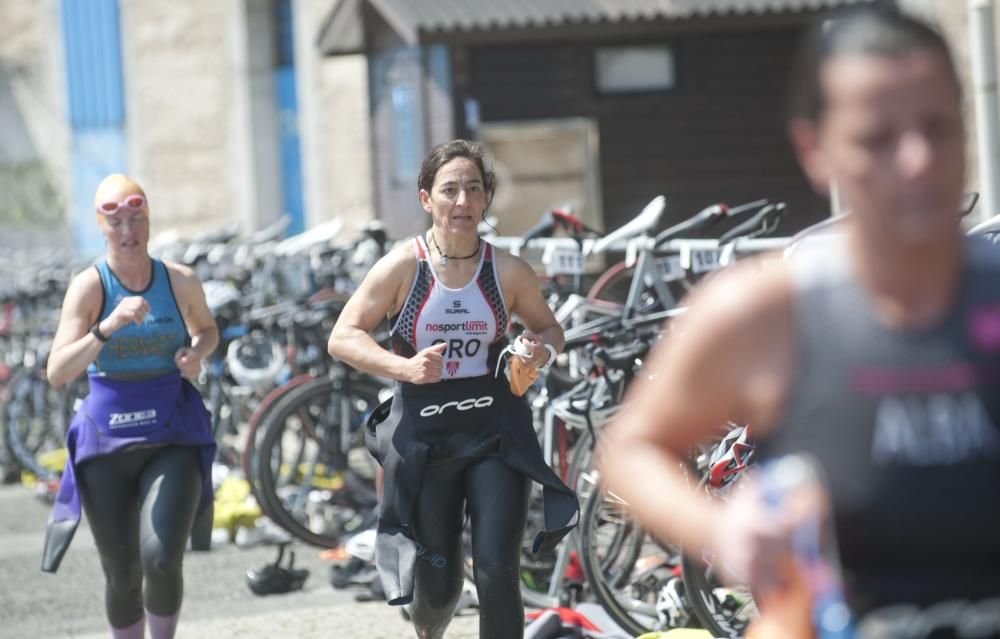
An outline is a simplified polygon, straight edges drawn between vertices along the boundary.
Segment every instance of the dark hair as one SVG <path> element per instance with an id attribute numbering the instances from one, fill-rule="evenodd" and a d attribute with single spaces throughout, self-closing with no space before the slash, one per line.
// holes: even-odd
<path id="1" fill-rule="evenodd" d="M 828 60 L 845 55 L 864 55 L 899 58 L 918 50 L 932 51 L 940 55 L 954 81 L 956 90 L 961 96 L 961 87 L 948 44 L 940 33 L 928 24 L 885 4 L 853 7 L 830 13 L 818 19 L 807 32 L 792 70 L 787 113 L 790 119 L 803 118 L 818 122 L 826 106 L 820 79 L 822 67 Z"/>
<path id="2" fill-rule="evenodd" d="M 486 168 L 486 149 L 481 143 L 462 139 L 457 139 L 433 147 L 422 162 L 417 182 L 418 189 L 430 192 L 436 175 L 440 168 L 455 158 L 464 157 L 476 163 L 482 177 L 484 190 L 487 196 L 487 210 L 491 203 L 497 187 L 497 180 L 495 174 Z"/>

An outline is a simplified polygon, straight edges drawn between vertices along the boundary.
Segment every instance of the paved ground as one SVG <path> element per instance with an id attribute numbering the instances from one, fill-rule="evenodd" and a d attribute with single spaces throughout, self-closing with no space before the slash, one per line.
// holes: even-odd
<path id="1" fill-rule="evenodd" d="M 357 603 L 353 592 L 333 589 L 328 582 L 329 565 L 318 558 L 318 550 L 307 546 L 296 546 L 296 564 L 312 569 L 303 591 L 257 598 L 245 585 L 245 571 L 272 561 L 275 553 L 272 548 L 240 549 L 231 544 L 206 553 L 189 553 L 185 561 L 186 596 L 177 639 L 322 638 L 342 638 L 395 639 L 415 636 L 410 625 L 404 621 L 398 610 L 379 602 Z M 110 636 L 104 619 L 103 602 L 104 582 L 89 530 L 82 523 L 56 577 L 39 571 L 44 524 L 50 508 L 33 497 L 30 491 L 20 486 L 4 486 L 0 488 L 0 639 L 29 639 L 50 638 L 105 639 Z M 478 636 L 478 616 L 472 610 L 454 620 L 447 635 L 450 639 L 471 639 Z"/>

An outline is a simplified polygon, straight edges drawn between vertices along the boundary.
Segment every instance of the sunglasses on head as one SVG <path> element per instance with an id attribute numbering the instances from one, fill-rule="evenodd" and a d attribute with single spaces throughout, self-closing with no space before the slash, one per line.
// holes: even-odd
<path id="1" fill-rule="evenodd" d="M 118 213 L 122 208 L 126 208 L 132 211 L 139 211 L 145 206 L 146 202 L 144 196 L 137 194 L 127 196 L 122 200 L 117 202 L 113 201 L 108 201 L 103 203 L 97 207 L 97 212 L 101 214 L 112 215 Z"/>

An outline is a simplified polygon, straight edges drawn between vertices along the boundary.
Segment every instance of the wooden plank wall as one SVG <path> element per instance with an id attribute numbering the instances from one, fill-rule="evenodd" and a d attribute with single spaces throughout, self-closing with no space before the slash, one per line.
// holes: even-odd
<path id="1" fill-rule="evenodd" d="M 713 202 L 737 203 L 763 197 L 786 201 L 790 212 L 779 231 L 788 234 L 828 215 L 827 203 L 814 196 L 797 165 L 784 135 L 784 110 L 787 73 L 799 32 L 790 26 L 770 29 L 666 35 L 652 42 L 668 42 L 674 47 L 678 85 L 673 92 L 609 96 L 596 94 L 593 82 L 593 40 L 583 43 L 533 44 L 459 47 L 455 49 L 456 99 L 472 96 L 478 100 L 483 122 L 582 116 L 596 118 L 599 130 L 604 218 L 607 230 L 621 225 L 657 194 L 665 194 L 669 205 L 664 225 L 681 220 Z M 456 131 L 465 130 L 461 108 L 456 110 Z M 617 44 L 613 39 L 600 44 Z"/>

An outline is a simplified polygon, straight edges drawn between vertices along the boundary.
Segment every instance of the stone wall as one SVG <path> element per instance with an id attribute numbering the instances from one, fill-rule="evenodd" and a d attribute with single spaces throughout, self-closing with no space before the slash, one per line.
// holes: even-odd
<path id="1" fill-rule="evenodd" d="M 237 173 L 231 154 L 239 141 L 227 122 L 232 116 L 235 97 L 229 79 L 236 69 L 231 28 L 236 4 L 231 2 L 205 2 L 201 0 L 177 0 L 167 3 L 148 0 L 121 0 L 122 52 L 126 102 L 126 132 L 129 172 L 144 185 L 149 197 L 154 230 L 174 229 L 183 236 L 216 229 L 240 218 L 240 212 L 235 210 Z"/>
<path id="2" fill-rule="evenodd" d="M 0 248 L 28 248 L 38 246 L 66 246 L 72 242 L 65 224 L 69 189 L 69 130 L 66 120 L 64 66 L 59 27 L 59 0 L 37 0 L 33 2 L 18 0 L 0 0 L 0 79 L 4 84 L 0 109 L 3 114 L 0 149 Z"/>
<path id="3" fill-rule="evenodd" d="M 267 78 L 266 50 L 274 45 L 266 21 L 259 19 L 271 10 L 265 0 L 178 1 L 164 4 L 155 0 L 121 0 L 130 167 L 146 183 L 155 211 L 154 229 L 174 228 L 183 237 L 238 222 L 247 233 L 267 225 L 281 214 L 275 121 L 273 111 L 273 87 Z M 319 27 L 333 5 L 333 0 L 293 0 L 300 142 L 307 227 L 341 216 L 352 228 L 373 217 L 368 142 L 366 65 L 360 56 L 338 59 L 320 58 L 315 43 Z"/>
<path id="4" fill-rule="evenodd" d="M 307 226 L 314 225 L 336 218 L 343 219 L 347 231 L 356 230 L 375 217 L 368 91 L 367 64 L 364 56 L 323 57 L 316 44 L 321 25 L 337 2 L 329 0 L 293 0 L 296 62 Z"/>
<path id="5" fill-rule="evenodd" d="M 120 0 L 129 171 L 147 187 L 153 209 L 154 233 L 171 230 L 185 237 L 237 222 L 248 232 L 264 226 L 280 214 L 280 183 L 273 115 L 268 114 L 266 101 L 273 97 L 267 80 L 266 29 L 259 18 L 268 12 L 269 0 Z M 307 227 L 338 217 L 354 230 L 376 216 L 367 60 L 362 56 L 321 57 L 315 42 L 323 22 L 338 0 L 293 0 L 300 117 L 299 123 Z M 27 165 L 6 160 L 11 176 L 30 174 L 31 179 L 11 179 L 0 183 L 35 189 L 38 215 L 18 213 L 18 220 L 44 221 L 44 233 L 21 231 L 16 236 L 68 241 L 68 232 L 62 224 L 69 211 L 71 130 L 66 117 L 66 90 L 59 0 L 0 0 L 0 68 L 23 124 Z M 966 89 L 969 132 L 969 189 L 978 188 L 966 2 L 950 0 L 899 0 L 901 4 L 938 22 L 952 43 Z M 0 246 L 11 243 L 14 232 L 0 232 Z M 8 229 L 14 216 L 8 206 Z"/>

